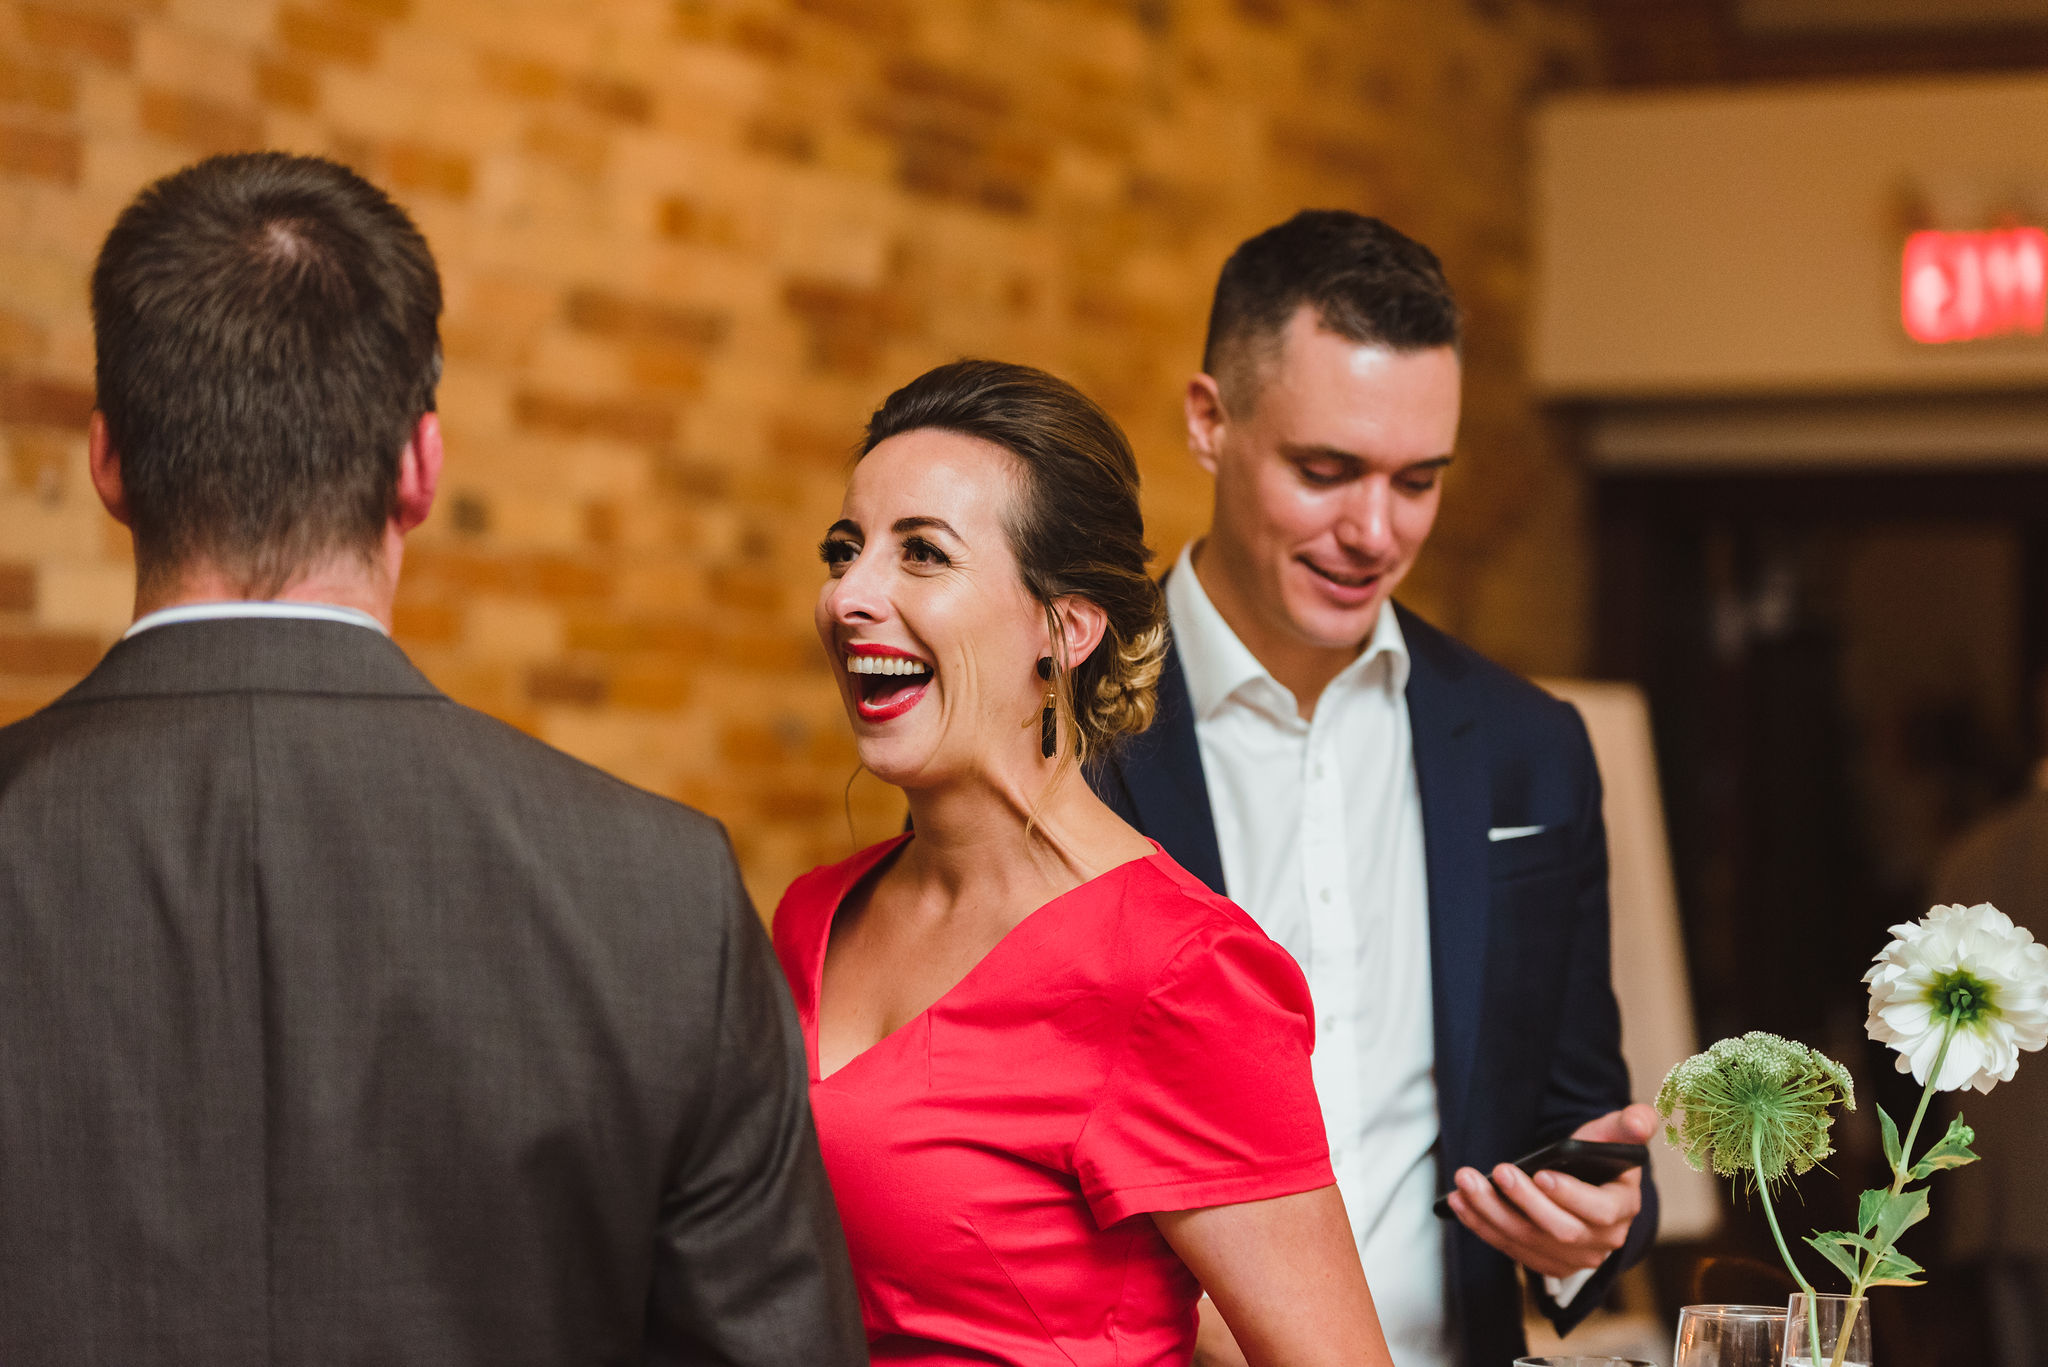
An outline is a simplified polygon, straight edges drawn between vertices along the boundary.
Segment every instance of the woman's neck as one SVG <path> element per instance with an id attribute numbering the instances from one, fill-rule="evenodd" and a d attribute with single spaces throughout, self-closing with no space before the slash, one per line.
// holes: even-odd
<path id="1" fill-rule="evenodd" d="M 1072 764 L 1015 782 L 1001 776 L 977 775 L 933 787 L 907 791 L 916 839 L 905 853 L 913 877 L 936 885 L 952 897 L 982 885 L 1017 890 L 1043 883 L 1049 897 L 1060 894 L 1124 862 L 1152 853 L 1152 846 L 1096 796 Z"/>

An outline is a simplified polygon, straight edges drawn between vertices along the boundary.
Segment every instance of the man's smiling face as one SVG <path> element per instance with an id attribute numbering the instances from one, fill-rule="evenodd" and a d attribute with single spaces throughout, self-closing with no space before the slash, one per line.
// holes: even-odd
<path id="1" fill-rule="evenodd" d="M 1199 395 L 1190 394 L 1190 428 L 1195 454 L 1217 479 L 1214 519 L 1197 561 L 1203 586 L 1252 652 L 1274 668 L 1280 657 L 1329 652 L 1350 656 L 1371 636 L 1381 609 L 1410 568 L 1432 529 L 1459 422 L 1461 366 L 1451 346 L 1404 351 L 1353 342 L 1320 326 L 1313 309 L 1305 305 L 1291 319 L 1273 353 L 1258 366 L 1256 392 L 1227 396 L 1237 405 L 1206 426 L 1198 419 Z"/>

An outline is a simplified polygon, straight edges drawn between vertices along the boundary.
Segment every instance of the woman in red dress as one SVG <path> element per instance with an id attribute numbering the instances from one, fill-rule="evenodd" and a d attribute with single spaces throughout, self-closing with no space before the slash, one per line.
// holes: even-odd
<path id="1" fill-rule="evenodd" d="M 1185 1364 L 1193 1358 L 1198 1300 L 1205 1288 L 1254 1367 L 1390 1364 L 1333 1178 L 1310 1072 L 1312 1013 L 1302 974 L 1243 912 L 1193 879 L 1092 795 L 1077 766 L 1149 721 L 1165 638 L 1161 593 L 1147 574 L 1134 459 L 1115 423 L 1071 386 L 1025 367 L 966 361 L 931 372 L 890 397 L 873 418 L 841 512 L 820 548 L 829 571 L 816 622 L 840 682 L 864 766 L 907 792 L 915 831 L 797 880 L 780 904 L 773 933 L 806 1036 L 816 1125 L 852 1252 L 873 1359 L 879 1364 Z"/>

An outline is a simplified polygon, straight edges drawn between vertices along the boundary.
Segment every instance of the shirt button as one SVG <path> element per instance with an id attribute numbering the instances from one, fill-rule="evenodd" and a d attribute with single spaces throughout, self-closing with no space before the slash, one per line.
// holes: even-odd
<path id="1" fill-rule="evenodd" d="M 1327 905 L 1332 899 L 1332 894 L 1330 889 L 1326 888 L 1321 890 L 1320 895 L 1320 900 Z"/>
<path id="2" fill-rule="evenodd" d="M 1325 766 L 1323 762 L 1319 761 L 1314 765 L 1313 776 L 1319 779 L 1325 777 Z"/>

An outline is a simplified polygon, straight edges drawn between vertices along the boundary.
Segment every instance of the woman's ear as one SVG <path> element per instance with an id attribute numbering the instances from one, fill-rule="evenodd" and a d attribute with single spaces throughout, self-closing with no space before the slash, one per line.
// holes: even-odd
<path id="1" fill-rule="evenodd" d="M 1057 600 L 1053 606 L 1053 615 L 1060 627 L 1065 666 L 1070 671 L 1079 667 L 1099 645 L 1107 629 L 1107 615 L 1099 605 L 1083 597 L 1071 595 Z"/>

